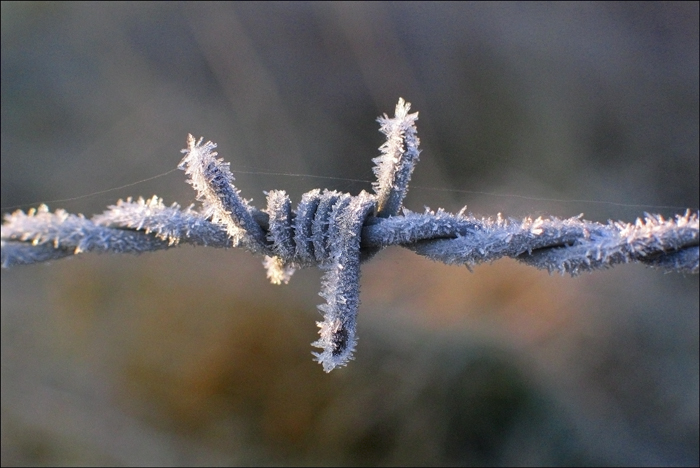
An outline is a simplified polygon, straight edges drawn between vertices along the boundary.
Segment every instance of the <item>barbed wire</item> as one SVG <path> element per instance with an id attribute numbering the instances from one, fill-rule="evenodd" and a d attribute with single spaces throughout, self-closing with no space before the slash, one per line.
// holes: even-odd
<path id="1" fill-rule="evenodd" d="M 698 274 L 700 253 L 698 212 L 689 210 L 670 219 L 648 214 L 634 223 L 617 222 L 602 224 L 583 220 L 580 216 L 562 220 L 555 217 L 531 219 L 477 218 L 462 211 L 454 215 L 441 210 L 416 213 L 400 208 L 420 152 L 415 123 L 418 113 L 409 114 L 410 104 L 399 99 L 394 118 L 380 117 L 381 130 L 387 137 L 373 171 L 378 179 L 373 185 L 375 195 L 363 191 L 357 195 L 317 189 L 305 193 L 294 211 L 286 192 L 274 190 L 267 193 L 267 208 L 262 212 L 248 203 L 235 187 L 228 163 L 216 158 L 216 143 L 197 141 L 189 134 L 180 169 L 184 169 L 202 204 L 200 209 L 165 206 L 161 198 L 121 200 L 92 219 L 58 210 L 52 213 L 46 206 L 7 215 L 1 228 L 2 267 L 45 262 L 85 252 L 137 253 L 161 250 L 188 244 L 222 248 L 238 247 L 263 256 L 268 277 L 274 284 L 287 283 L 297 268 L 317 266 L 324 271 L 320 295 L 327 301 L 319 307 L 325 319 L 318 323 L 320 338 L 312 344 L 322 350 L 314 355 L 326 372 L 349 363 L 356 345 L 356 322 L 359 303 L 360 264 L 387 246 L 399 245 L 436 261 L 470 267 L 507 256 L 540 269 L 574 275 L 633 261 L 666 271 Z"/>

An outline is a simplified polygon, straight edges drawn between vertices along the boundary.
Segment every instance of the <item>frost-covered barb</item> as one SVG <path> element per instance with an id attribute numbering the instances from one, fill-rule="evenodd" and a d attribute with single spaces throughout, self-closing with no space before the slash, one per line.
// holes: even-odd
<path id="1" fill-rule="evenodd" d="M 141 253 L 190 244 L 221 248 L 240 247 L 263 256 L 268 277 L 274 284 L 287 283 L 297 268 L 317 266 L 324 271 L 320 295 L 327 301 L 319 307 L 325 319 L 318 323 L 320 338 L 312 344 L 322 350 L 314 355 L 326 372 L 349 363 L 356 345 L 356 326 L 359 297 L 360 264 L 384 247 L 398 245 L 437 261 L 470 267 L 507 256 L 541 269 L 573 274 L 607 268 L 619 263 L 638 262 L 668 271 L 698 274 L 700 258 L 699 212 L 689 210 L 670 219 L 650 214 L 632 224 L 622 222 L 596 223 L 583 220 L 581 216 L 567 219 L 549 218 L 526 219 L 479 218 L 463 213 L 451 214 L 441 210 L 416 213 L 400 209 L 419 153 L 415 122 L 418 113 L 409 114 L 410 104 L 399 99 L 394 118 L 382 117 L 378 120 L 388 141 L 380 148 L 382 155 L 375 159 L 375 195 L 362 192 L 356 196 L 317 188 L 303 195 L 295 210 L 285 191 L 268 191 L 266 210 L 258 210 L 240 196 L 227 162 L 216 158 L 216 144 L 189 136 L 180 169 L 184 169 L 203 206 L 198 210 L 164 205 L 160 198 L 119 201 L 104 212 L 89 219 L 60 210 L 51 213 L 46 206 L 6 215 L 1 231 L 2 267 L 49 261 L 86 252 Z"/>
<path id="2" fill-rule="evenodd" d="M 190 177 L 187 182 L 193 186 L 197 192 L 197 199 L 202 202 L 202 215 L 213 222 L 225 227 L 235 246 L 243 246 L 255 252 L 268 252 L 264 232 L 252 217 L 252 210 L 247 201 L 241 198 L 238 190 L 233 184 L 234 178 L 229 169 L 229 163 L 217 158 L 218 153 L 212 151 L 217 145 L 209 141 L 202 145 L 203 137 L 198 141 L 190 134 L 187 139 L 187 148 L 182 150 L 185 155 L 178 167 Z"/>
<path id="3" fill-rule="evenodd" d="M 417 130 L 414 122 L 418 119 L 418 113 L 409 114 L 410 104 L 400 98 L 396 107 L 394 118 L 390 118 L 386 115 L 377 119 L 381 126 L 380 131 L 386 135 L 387 141 L 380 147 L 381 155 L 372 160 L 376 165 L 373 170 L 377 180 L 372 185 L 377 195 L 378 205 L 376 216 L 384 218 L 398 214 L 399 210 L 408 190 L 408 185 L 415 165 L 419 158 L 420 151 L 418 147 L 420 140 L 416 137 Z"/>

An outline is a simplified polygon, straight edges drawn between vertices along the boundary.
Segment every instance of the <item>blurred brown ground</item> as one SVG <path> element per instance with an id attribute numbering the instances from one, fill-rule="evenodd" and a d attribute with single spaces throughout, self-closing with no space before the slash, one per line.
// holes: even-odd
<path id="1" fill-rule="evenodd" d="M 388 249 L 364 266 L 356 361 L 327 375 L 311 360 L 320 274 L 315 270 L 297 272 L 288 286 L 270 286 L 258 259 L 243 252 L 184 248 L 137 257 L 87 256 L 2 272 L 2 465 L 386 464 L 535 465 L 698 465 L 698 455 L 698 280 L 628 265 L 578 278 L 552 276 L 506 260 L 468 270 L 434 263 L 400 249 Z M 456 210 L 466 204 L 477 214 L 585 216 L 592 220 L 633 219 L 646 211 L 674 214 L 674 208 L 555 201 L 602 200 L 625 204 L 698 207 L 698 3 L 414 4 L 3 3 L 2 8 L 2 206 L 69 198 L 134 182 L 175 168 L 188 132 L 217 142 L 245 197 L 262 206 L 264 189 L 286 189 L 296 201 L 303 192 L 319 186 L 353 192 L 370 188 L 372 162 L 382 141 L 374 118 L 392 112 L 399 95 L 414 103 L 423 150 L 405 206 L 418 212 L 426 205 Z M 179 172 L 106 194 L 48 205 L 91 215 L 121 197 L 158 194 L 168 203 L 192 204 L 195 196 Z M 498 197 L 458 190 L 520 195 L 551 200 Z M 315 178 L 308 175 L 363 179 L 364 183 Z M 307 174 L 303 177 L 265 175 L 260 172 Z"/>

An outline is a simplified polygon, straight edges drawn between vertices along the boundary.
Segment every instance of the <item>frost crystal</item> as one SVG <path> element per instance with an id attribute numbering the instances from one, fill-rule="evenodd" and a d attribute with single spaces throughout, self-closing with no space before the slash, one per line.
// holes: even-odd
<path id="1" fill-rule="evenodd" d="M 327 271 L 323 277 L 321 295 L 328 303 L 318 307 L 324 314 L 324 322 L 318 322 L 320 339 L 311 345 L 324 349 L 321 353 L 313 353 L 324 368 L 327 373 L 339 366 L 345 366 L 351 358 L 356 345 L 356 322 L 359 305 L 360 255 L 360 240 L 362 227 L 366 217 L 375 207 L 375 200 L 373 196 L 363 191 L 356 197 L 344 196 L 335 205 L 332 211 L 331 228 L 329 233 L 330 263 L 320 266 Z"/>
<path id="2" fill-rule="evenodd" d="M 211 151 L 216 148 L 216 144 L 209 141 L 202 145 L 202 138 L 197 141 L 190 133 L 187 140 L 188 148 L 181 150 L 185 155 L 178 167 L 189 176 L 188 182 L 194 187 L 198 194 L 197 198 L 203 203 L 202 212 L 204 216 L 225 227 L 235 246 L 244 245 L 251 250 L 265 252 L 264 234 L 260 227 L 251 216 L 250 208 L 245 200 L 240 197 L 239 191 L 233 184 L 234 178 L 229 169 L 229 163 L 217 158 L 218 153 Z"/>
<path id="3" fill-rule="evenodd" d="M 380 148 L 382 155 L 372 160 L 376 165 L 373 170 L 377 180 L 373 185 L 378 201 L 377 216 L 382 218 L 397 215 L 408 190 L 408 185 L 415 165 L 419 158 L 420 150 L 418 149 L 419 141 L 416 135 L 417 130 L 415 124 L 419 113 L 408 114 L 411 105 L 400 98 L 396 107 L 394 118 L 389 118 L 386 114 L 378 119 L 381 126 L 380 131 L 386 135 L 387 140 Z"/>
<path id="4" fill-rule="evenodd" d="M 295 271 L 295 268 L 291 266 L 287 266 L 282 258 L 276 257 L 264 256 L 263 265 L 267 271 L 267 277 L 272 284 L 280 285 L 281 283 L 287 284 Z"/>

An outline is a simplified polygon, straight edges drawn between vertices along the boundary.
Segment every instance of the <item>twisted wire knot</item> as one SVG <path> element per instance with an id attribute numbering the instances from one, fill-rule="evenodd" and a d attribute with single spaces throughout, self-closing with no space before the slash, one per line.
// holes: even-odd
<path id="1" fill-rule="evenodd" d="M 320 329 L 320 339 L 311 344 L 323 351 L 314 355 L 327 371 L 350 360 L 356 344 L 356 318 L 359 305 L 360 252 L 361 232 L 367 216 L 376 210 L 376 197 L 363 191 L 358 196 L 332 191 L 315 189 L 304 194 L 295 212 L 291 211 L 291 202 L 284 191 L 270 191 L 267 195 L 267 214 L 269 218 L 266 239 L 268 243 L 265 248 L 275 255 L 267 255 L 264 262 L 268 278 L 274 283 L 288 282 L 295 268 L 313 266 L 319 266 L 324 272 L 321 296 L 328 302 L 318 307 L 324 314 L 324 322 L 316 322 Z"/>
<path id="2" fill-rule="evenodd" d="M 314 190 L 304 194 L 295 213 L 291 208 L 291 202 L 284 191 L 273 190 L 267 193 L 267 230 L 255 221 L 256 210 L 243 199 L 233 184 L 234 178 L 229 169 L 229 163 L 216 158 L 216 143 L 197 141 L 189 134 L 185 155 L 179 167 L 185 170 L 203 205 L 203 214 L 225 227 L 235 245 L 266 256 L 264 262 L 268 277 L 274 283 L 287 283 L 296 268 L 315 265 L 324 270 L 321 295 L 328 302 L 318 307 L 324 314 L 324 321 L 318 323 L 321 338 L 312 344 L 322 349 L 322 353 L 313 353 L 327 372 L 338 366 L 345 365 L 351 359 L 356 341 L 356 316 L 359 305 L 360 251 L 362 228 L 369 213 L 384 218 L 397 214 L 407 191 L 411 175 L 420 153 L 415 124 L 419 114 L 409 114 L 410 104 L 399 98 L 394 118 L 379 117 L 380 129 L 387 137 L 387 142 L 380 147 L 382 155 L 374 159 L 377 181 L 374 185 L 375 196 L 363 191 L 357 196 L 331 191 Z M 377 252 L 376 248 L 366 251 L 365 259 Z"/>

